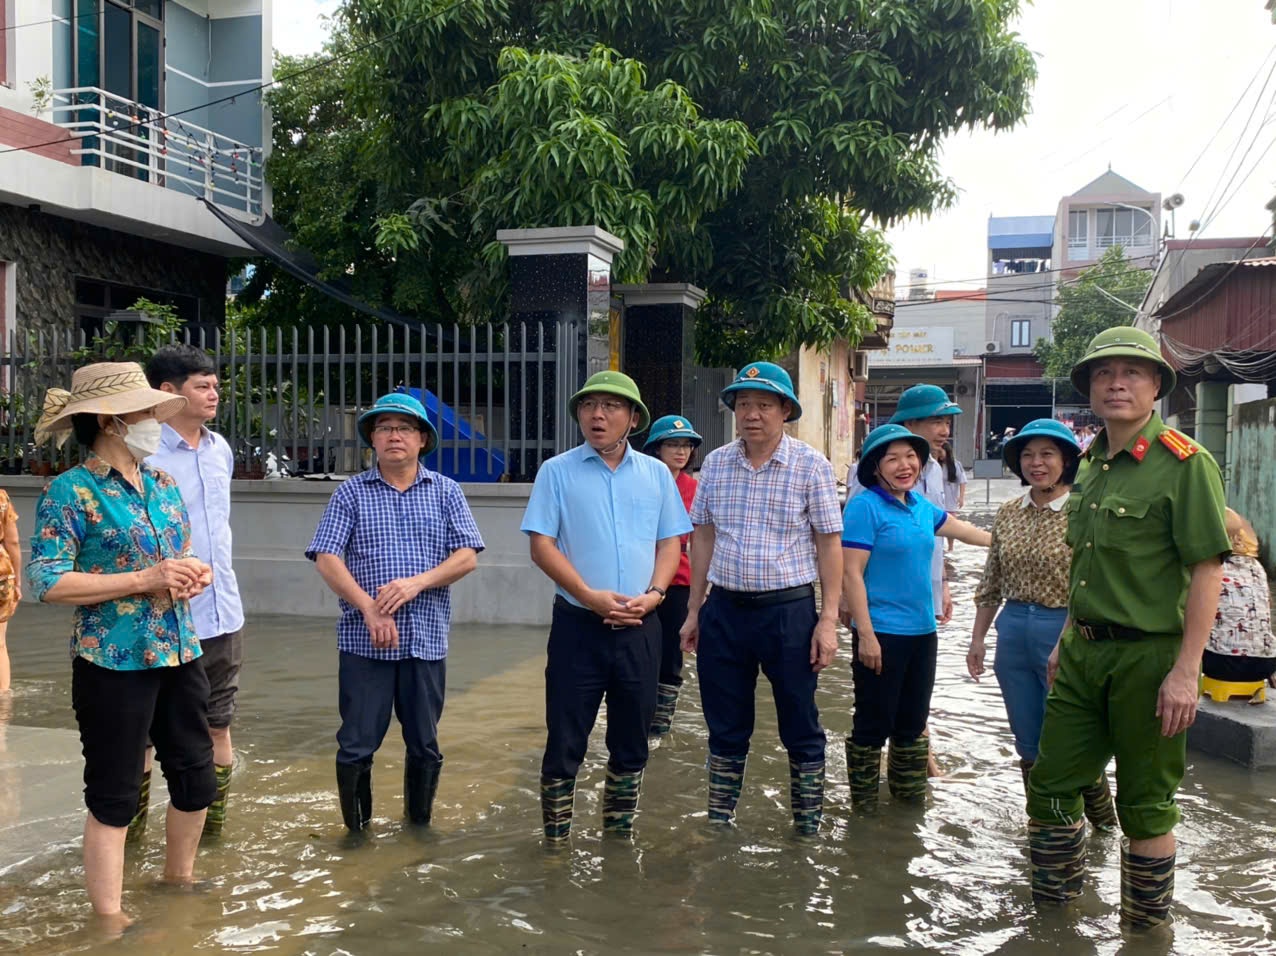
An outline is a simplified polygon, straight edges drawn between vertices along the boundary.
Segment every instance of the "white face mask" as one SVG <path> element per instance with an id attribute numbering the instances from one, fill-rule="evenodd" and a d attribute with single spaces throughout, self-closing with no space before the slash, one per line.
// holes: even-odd
<path id="1" fill-rule="evenodd" d="M 117 417 L 115 422 L 124 427 L 125 431 L 122 440 L 135 460 L 141 461 L 157 452 L 160 446 L 162 435 L 161 425 L 156 419 L 150 418 L 130 424 Z"/>

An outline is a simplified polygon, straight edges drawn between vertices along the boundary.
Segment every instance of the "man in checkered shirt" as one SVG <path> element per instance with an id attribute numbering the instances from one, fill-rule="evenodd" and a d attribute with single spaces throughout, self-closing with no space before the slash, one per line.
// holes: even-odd
<path id="1" fill-rule="evenodd" d="M 690 554 L 692 576 L 688 617 L 681 631 L 683 651 L 696 652 L 702 704 L 709 731 L 709 819 L 730 824 L 740 795 L 754 721 L 755 686 L 759 668 L 771 683 L 781 739 L 789 754 L 791 804 L 796 831 L 806 835 L 817 833 L 822 815 L 826 739 L 814 698 L 819 671 L 831 663 L 837 651 L 836 616 L 842 577 L 841 522 L 832 467 L 814 448 L 784 433 L 784 424 L 802 415 L 788 373 L 770 362 L 748 363 L 722 393 L 722 401 L 733 410 L 740 439 L 707 455 L 690 515 L 694 528 Z M 818 576 L 822 591 L 822 610 L 817 614 L 813 584 Z"/>
<path id="2" fill-rule="evenodd" d="M 420 402 L 408 394 L 396 393 L 384 396 L 357 420 L 359 435 L 377 453 L 375 466 L 347 480 L 332 496 L 306 553 L 330 588 L 340 598 L 341 616 L 338 624 L 340 725 L 336 766 L 340 805 L 346 826 L 353 832 L 364 830 L 371 816 L 371 771 L 373 756 L 388 730 L 392 706 L 401 723 L 407 751 L 404 775 L 405 814 L 413 824 L 429 823 L 442 762 L 436 728 L 443 707 L 447 645 L 451 608 L 448 586 L 474 569 L 484 544 L 459 484 L 424 467 L 420 460 L 438 445 L 438 435 Z"/>

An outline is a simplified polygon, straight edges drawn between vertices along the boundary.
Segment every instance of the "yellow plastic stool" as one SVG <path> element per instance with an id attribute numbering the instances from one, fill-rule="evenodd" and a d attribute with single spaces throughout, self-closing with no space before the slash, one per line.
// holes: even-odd
<path id="1" fill-rule="evenodd" d="M 1241 697 L 1252 700 L 1266 701 L 1266 681 L 1240 682 L 1227 682 L 1214 679 L 1207 676 L 1202 679 L 1201 691 L 1216 702 L 1224 702 L 1234 697 Z"/>

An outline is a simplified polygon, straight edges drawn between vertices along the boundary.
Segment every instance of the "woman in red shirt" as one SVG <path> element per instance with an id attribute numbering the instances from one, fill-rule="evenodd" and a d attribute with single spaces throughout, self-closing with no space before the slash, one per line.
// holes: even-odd
<path id="1" fill-rule="evenodd" d="M 683 661 L 679 640 L 679 632 L 687 614 L 691 578 L 688 554 L 690 535 L 683 535 L 681 559 L 666 596 L 657 609 L 662 631 L 662 646 L 656 711 L 648 735 L 657 737 L 669 733 L 682 680 L 681 674 Z M 690 511 L 698 482 L 690 475 L 688 467 L 695 450 L 703 441 L 687 418 L 670 415 L 653 422 L 643 450 L 664 462 L 671 472 L 686 508 Z"/>

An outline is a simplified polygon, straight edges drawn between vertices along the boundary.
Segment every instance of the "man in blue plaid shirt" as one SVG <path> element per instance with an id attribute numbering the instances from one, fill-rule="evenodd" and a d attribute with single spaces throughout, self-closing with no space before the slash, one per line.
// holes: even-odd
<path id="1" fill-rule="evenodd" d="M 690 515 L 694 530 L 690 552 L 692 578 L 687 619 L 681 631 L 683 651 L 697 652 L 697 670 L 709 739 L 709 820 L 730 824 L 740 795 L 754 721 L 755 686 L 759 669 L 768 677 L 775 702 L 781 739 L 789 755 L 791 805 L 796 831 L 805 835 L 817 833 L 822 816 L 826 739 L 815 702 L 818 672 L 831 663 L 837 651 L 836 619 L 842 576 L 841 521 L 831 463 L 813 448 L 785 434 L 784 423 L 801 417 L 801 409 L 787 372 L 770 362 L 748 363 L 722 393 L 722 401 L 733 410 L 740 439 L 707 455 Z M 824 605 L 817 615 L 813 584 L 818 577 Z"/>
<path id="2" fill-rule="evenodd" d="M 437 742 L 437 726 L 444 702 L 446 653 L 451 610 L 449 585 L 473 570 L 484 544 L 459 484 L 425 468 L 421 461 L 440 440 L 421 403 L 408 394 L 396 393 L 382 397 L 357 420 L 360 437 L 377 452 L 375 466 L 347 480 L 332 496 L 306 553 L 330 588 L 340 598 L 341 616 L 338 624 L 340 725 L 336 769 L 342 816 L 350 831 L 363 831 L 371 816 L 371 762 L 388 729 L 392 706 L 401 723 L 407 751 L 404 776 L 405 815 L 415 824 L 429 824 L 442 761 Z"/>

